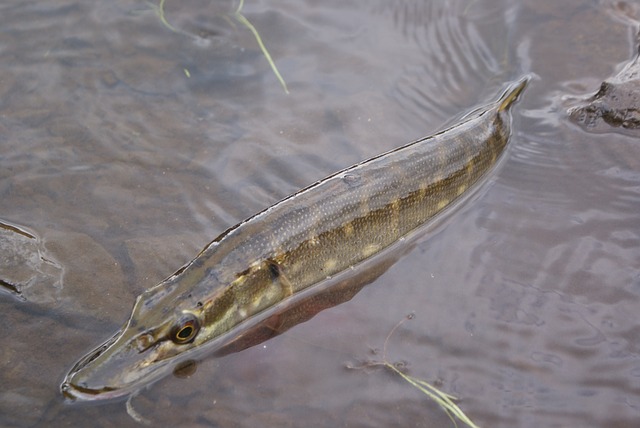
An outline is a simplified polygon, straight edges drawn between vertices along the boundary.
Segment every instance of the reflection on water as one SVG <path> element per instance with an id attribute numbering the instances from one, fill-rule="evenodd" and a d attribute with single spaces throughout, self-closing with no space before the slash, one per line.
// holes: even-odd
<path id="1" fill-rule="evenodd" d="M 250 31 L 225 19 L 238 6 L 231 1 L 165 1 L 165 16 L 177 32 L 169 30 L 146 2 L 6 2 L 0 6 L 0 194 L 2 223 L 21 226 L 37 240 L 3 231 L 1 245 L 22 257 L 17 263 L 29 275 L 39 270 L 22 262 L 39 252 L 54 264 L 38 264 L 47 274 L 24 276 L 36 298 L 24 301 L 0 292 L 0 320 L 11 335 L 0 349 L 0 426 L 83 425 L 90 418 L 104 426 L 136 426 L 121 402 L 92 407 L 64 406 L 58 389 L 62 376 L 79 356 L 115 331 L 127 317 L 136 295 L 179 268 L 222 230 L 329 173 L 436 130 L 484 102 L 505 81 L 524 71 L 538 75 L 515 112 L 514 143 L 486 192 L 463 207 L 356 297 L 265 343 L 236 354 L 200 362 L 196 374 L 165 378 L 133 399 L 131 405 L 146 420 L 184 426 L 298 426 L 451 426 L 447 416 L 418 392 L 387 372 L 347 371 L 345 366 L 371 357 L 370 349 L 381 347 L 389 330 L 411 311 L 416 318 L 394 334 L 387 357 L 405 362 L 410 373 L 462 398 L 461 407 L 480 426 L 506 427 L 575 426 L 631 427 L 640 419 L 640 339 L 635 321 L 640 297 L 640 234 L 636 225 L 640 204 L 640 149 L 636 138 L 611 133 L 590 135 L 567 120 L 565 99 L 590 94 L 632 56 L 636 5 L 632 2 L 474 0 L 469 1 L 292 2 L 245 1 L 244 14 L 258 30 L 292 93 L 285 95 Z"/>

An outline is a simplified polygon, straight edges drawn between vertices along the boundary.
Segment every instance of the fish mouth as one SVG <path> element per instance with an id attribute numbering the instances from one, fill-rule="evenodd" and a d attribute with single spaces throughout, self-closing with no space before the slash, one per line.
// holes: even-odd
<path id="1" fill-rule="evenodd" d="M 76 363 L 70 371 L 66 378 L 69 378 L 73 374 L 78 372 L 82 370 L 96 360 L 116 342 L 121 334 L 121 332 L 117 332 L 117 333 L 98 347 L 78 361 Z"/>
<path id="2" fill-rule="evenodd" d="M 144 355 L 127 344 L 128 337 L 119 332 L 118 333 L 78 361 L 70 370 L 60 385 L 60 390 L 65 400 L 70 403 L 77 402 L 93 402 L 102 401 L 125 397 L 140 390 L 163 376 L 175 362 L 173 358 L 157 359 L 157 349 L 152 349 L 152 355 Z"/>
<path id="3" fill-rule="evenodd" d="M 92 388 L 73 381 L 74 377 L 102 355 L 105 351 L 115 343 L 120 333 L 117 333 L 97 348 L 78 361 L 76 363 L 69 372 L 60 386 L 60 390 L 66 402 L 86 401 L 90 401 L 99 399 L 108 395 L 112 397 L 117 396 L 117 388 L 108 387 Z"/>
<path id="4" fill-rule="evenodd" d="M 97 389 L 85 387 L 71 383 L 70 381 L 64 381 L 61 385 L 60 389 L 66 401 L 70 402 L 83 401 L 91 401 L 116 398 L 126 395 L 128 392 L 121 389 L 108 387 L 104 387 Z"/>
<path id="5" fill-rule="evenodd" d="M 147 376 L 145 380 L 136 380 L 121 383 L 116 380 L 113 382 L 106 381 L 100 376 L 92 376 L 92 373 L 85 374 L 85 373 L 71 371 L 65 378 L 59 387 L 66 403 L 87 402 L 102 402 L 125 397 L 142 389 L 156 380 L 157 376 Z"/>
<path id="6" fill-rule="evenodd" d="M 65 377 L 59 388 L 66 402 L 72 403 L 82 401 L 102 401 L 125 396 L 136 390 L 139 386 L 137 381 L 124 382 L 116 375 L 117 371 L 110 368 L 109 360 L 114 347 L 123 334 L 119 332 L 76 362 Z"/>

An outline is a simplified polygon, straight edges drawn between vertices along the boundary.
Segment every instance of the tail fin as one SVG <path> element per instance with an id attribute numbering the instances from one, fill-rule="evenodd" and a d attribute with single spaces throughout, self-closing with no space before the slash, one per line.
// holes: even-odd
<path id="1" fill-rule="evenodd" d="M 499 104 L 497 111 L 500 112 L 508 110 L 511 106 L 519 97 L 526 87 L 530 79 L 530 75 L 525 75 L 516 82 L 510 85 L 509 87 L 503 94 L 498 102 Z"/>

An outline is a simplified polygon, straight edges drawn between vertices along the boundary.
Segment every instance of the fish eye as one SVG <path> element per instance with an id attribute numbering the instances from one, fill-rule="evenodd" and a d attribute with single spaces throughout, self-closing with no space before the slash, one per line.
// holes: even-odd
<path id="1" fill-rule="evenodd" d="M 200 327 L 198 319 L 192 314 L 186 314 L 180 318 L 180 319 L 174 326 L 171 331 L 170 335 L 173 342 L 177 344 L 185 344 L 191 342 L 195 337 L 199 331 Z"/>

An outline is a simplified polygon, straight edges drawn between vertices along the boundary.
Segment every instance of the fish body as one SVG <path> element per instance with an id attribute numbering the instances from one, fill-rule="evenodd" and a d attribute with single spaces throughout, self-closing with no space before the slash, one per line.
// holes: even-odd
<path id="1" fill-rule="evenodd" d="M 499 100 L 473 114 L 462 122 L 440 133 L 423 138 L 340 171 L 303 189 L 224 232 L 207 246 L 190 262 L 164 281 L 139 295 L 127 323 L 115 336 L 79 361 L 67 375 L 61 387 L 63 394 L 71 400 L 95 400 L 126 395 L 163 376 L 178 363 L 231 342 L 246 329 L 266 319 L 278 307 L 343 272 L 360 268 L 363 262 L 398 242 L 463 196 L 491 169 L 504 151 L 510 136 L 510 107 L 527 85 L 525 78 L 509 87 Z"/>

